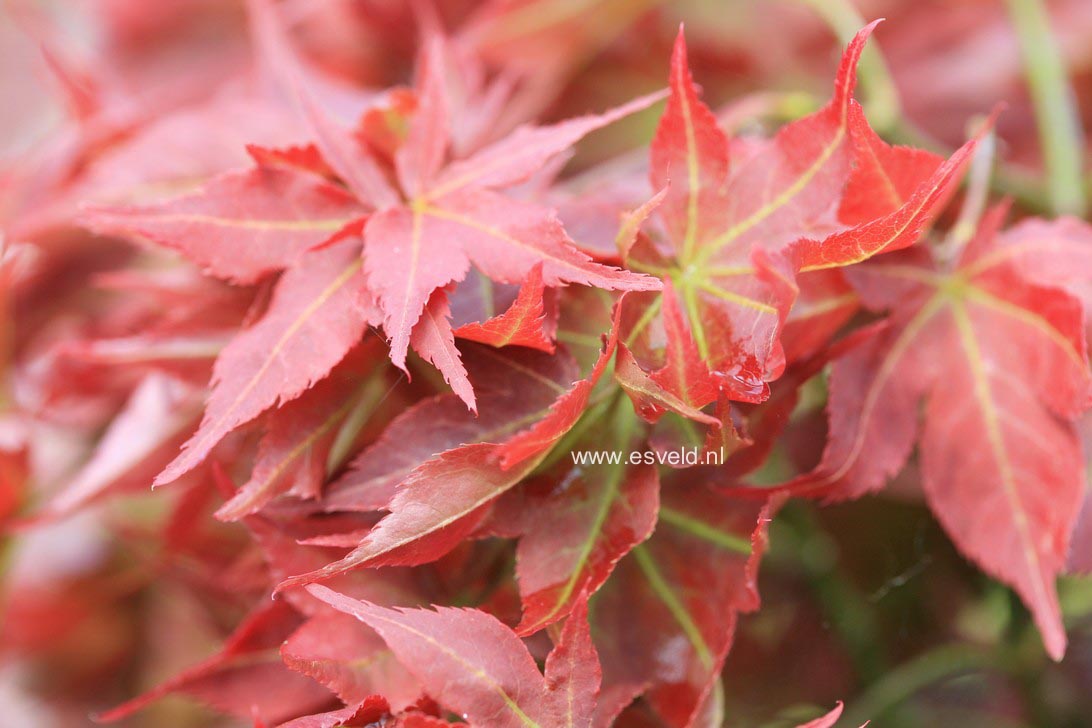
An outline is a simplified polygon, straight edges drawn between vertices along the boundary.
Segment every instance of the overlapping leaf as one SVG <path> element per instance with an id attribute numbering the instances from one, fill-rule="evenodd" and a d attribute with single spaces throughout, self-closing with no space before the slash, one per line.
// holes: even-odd
<path id="1" fill-rule="evenodd" d="M 613 357 L 617 341 L 615 325 L 591 373 L 561 392 L 538 420 L 512 434 L 489 441 L 479 441 L 452 448 L 419 465 L 399 484 L 386 508 L 390 512 L 349 555 L 325 568 L 287 580 L 280 588 L 326 579 L 359 566 L 412 565 L 432 561 L 450 551 L 481 523 L 493 502 L 534 470 L 552 446 L 573 427 L 585 410 L 593 389 Z"/>
<path id="2" fill-rule="evenodd" d="M 540 264 L 545 285 L 576 282 L 611 289 L 649 290 L 658 286 L 656 281 L 596 264 L 574 247 L 557 219 L 549 209 L 508 197 L 494 191 L 527 178 L 543 161 L 564 150 L 583 135 L 629 111 L 625 110 L 560 126 L 551 130 L 528 130 L 518 141 L 497 143 L 464 162 L 455 164 L 425 184 L 428 188 L 411 198 L 409 205 L 384 209 L 370 219 L 365 230 L 365 270 L 384 317 L 384 327 L 392 341 L 392 358 L 397 365 L 402 365 L 410 334 L 433 290 L 464 278 L 471 262 L 493 280 L 516 284 Z M 411 123 L 411 128 L 419 124 L 420 112 Z"/>
<path id="3" fill-rule="evenodd" d="M 217 513 L 217 518 L 235 520 L 255 512 L 275 497 L 286 492 L 303 499 L 318 498 L 332 465 L 329 460 L 342 427 L 355 411 L 374 404 L 386 388 L 382 380 L 368 377 L 376 367 L 375 347 L 365 344 L 355 350 L 327 377 L 293 401 L 269 414 L 250 478 Z"/>
<path id="4" fill-rule="evenodd" d="M 214 446 L 235 428 L 254 419 L 270 407 L 296 398 L 328 374 L 361 339 L 372 316 L 369 306 L 359 298 L 363 284 L 357 244 L 352 238 L 327 249 L 307 253 L 297 266 L 286 272 L 278 282 L 268 308 L 260 320 L 237 335 L 219 356 L 214 367 L 213 387 L 200 428 L 181 453 L 157 478 L 156 483 L 170 482 L 202 462 Z"/>
<path id="5" fill-rule="evenodd" d="M 387 700 L 380 695 L 373 695 L 342 709 L 298 718 L 283 724 L 279 728 L 368 728 L 372 726 L 381 725 L 387 728 L 444 728 L 454 724 L 424 712 L 412 710 L 393 713 Z"/>
<path id="6" fill-rule="evenodd" d="M 668 726 L 720 725 L 724 708 L 718 685 L 721 667 L 732 642 L 737 614 L 758 609 L 757 568 L 766 546 L 766 525 L 772 514 L 768 505 L 753 501 L 734 501 L 716 493 L 692 471 L 685 471 L 664 483 L 657 527 L 651 539 L 624 558 L 592 604 L 592 619 L 603 665 L 605 686 L 627 685 L 645 693 L 645 697 Z"/>
<path id="7" fill-rule="evenodd" d="M 328 511 L 373 511 L 385 508 L 395 493 L 395 488 L 419 466 L 440 453 L 473 443 L 503 441 L 547 415 L 555 401 L 579 375 L 579 370 L 572 358 L 561 354 L 550 356 L 534 351 L 508 351 L 501 353 L 471 344 L 466 351 L 466 361 L 479 401 L 479 413 L 474 417 L 454 395 L 442 395 L 422 401 L 395 417 L 379 438 L 351 462 L 348 471 L 331 486 L 321 505 Z"/>
<path id="8" fill-rule="evenodd" d="M 318 710 L 329 704 L 329 693 L 317 683 L 288 669 L 281 661 L 275 649 L 299 623 L 300 617 L 290 606 L 281 602 L 267 605 L 254 611 L 233 633 L 220 652 L 163 683 L 143 695 L 98 716 L 98 720 L 106 722 L 119 721 L 170 693 L 185 693 L 245 720 L 256 718 L 275 723 L 294 717 L 300 708 Z"/>
<path id="9" fill-rule="evenodd" d="M 730 163 L 730 143 L 711 112 L 700 100 L 687 67 L 685 42 L 680 32 L 672 61 L 671 98 L 652 145 L 651 175 L 654 188 L 666 190 L 657 212 L 673 255 L 670 259 L 642 244 L 627 250 L 630 267 L 670 279 L 677 306 L 686 312 L 687 325 L 700 358 L 734 400 L 759 401 L 766 395 L 766 382 L 780 375 L 785 360 L 779 333 L 797 293 L 796 272 L 848 264 L 914 243 L 951 190 L 974 147 L 971 142 L 946 161 L 925 153 L 886 146 L 869 127 L 858 104 L 852 98 L 856 63 L 874 24 L 861 31 L 848 46 L 836 77 L 834 97 L 820 111 L 783 127 L 773 139 L 760 143 L 737 164 Z M 883 181 L 887 196 L 880 204 L 864 191 Z M 656 320 L 654 311 L 640 318 L 633 337 Z M 841 220 L 831 213 L 841 207 Z"/>
<path id="10" fill-rule="evenodd" d="M 212 275 L 238 283 L 252 283 L 271 273 L 292 266 L 304 252 L 326 241 L 334 241 L 362 226 L 364 211 L 353 196 L 316 176 L 303 175 L 286 168 L 259 166 L 253 169 L 229 172 L 212 180 L 196 193 L 157 204 L 137 207 L 104 207 L 90 210 L 86 216 L 87 224 L 98 233 L 145 238 L 180 252 Z"/>
<path id="11" fill-rule="evenodd" d="M 858 268 L 848 275 L 865 303 L 874 309 L 890 310 L 887 327 L 835 363 L 831 381 L 829 442 L 817 469 L 789 486 L 842 499 L 877 489 L 902 468 L 918 435 L 918 402 L 926 402 L 920 439 L 924 491 L 931 507 L 958 547 L 986 571 L 1012 586 L 1032 611 L 1050 654 L 1060 660 L 1066 643 L 1053 581 L 1066 562 L 1069 540 L 1084 492 L 1084 459 L 1073 421 L 1089 406 L 1092 388 L 1086 355 L 1085 318 L 1081 302 L 1060 287 L 1044 287 L 1043 267 L 1031 277 L 1006 254 L 1007 246 L 996 239 L 999 216 L 995 211 L 954 271 L 937 269 L 922 250 Z M 1045 244 L 1036 256 L 1048 260 L 1053 251 Z"/>
<path id="12" fill-rule="evenodd" d="M 164 376 L 154 374 L 147 377 L 137 386 L 123 410 L 114 418 L 98 444 L 93 455 L 60 493 L 53 497 L 39 518 L 51 519 L 69 515 L 84 506 L 111 493 L 145 490 L 149 482 L 174 456 L 179 446 L 193 430 L 200 414 L 200 395 L 193 388 Z"/>
<path id="13" fill-rule="evenodd" d="M 547 328 L 548 324 L 545 297 L 545 289 L 542 277 L 542 265 L 533 267 L 521 286 L 518 295 L 507 310 L 484 321 L 465 324 L 455 331 L 455 335 L 461 338 L 500 347 L 513 345 L 529 347 L 552 353 L 555 347 Z"/>
<path id="14" fill-rule="evenodd" d="M 415 673 L 429 692 L 442 705 L 473 723 L 501 728 L 562 728 L 591 727 L 600 679 L 598 660 L 589 635 L 585 610 L 580 608 L 566 624 L 558 643 L 547 659 L 545 677 L 525 647 L 513 631 L 482 611 L 445 608 L 430 610 L 389 609 L 352 599 L 315 584 L 310 593 L 375 629 L 407 668 Z"/>
<path id="15" fill-rule="evenodd" d="M 521 634 L 531 634 L 567 616 L 581 594 L 592 594 L 607 581 L 616 563 L 635 546 L 647 539 L 655 525 L 659 498 L 659 477 L 655 465 L 627 462 L 631 452 L 638 452 L 643 444 L 643 424 L 635 415 L 627 399 L 617 396 L 593 406 L 580 424 L 585 436 L 571 443 L 572 451 L 595 455 L 618 456 L 618 462 L 573 463 L 568 452 L 561 453 L 560 461 L 499 504 L 495 516 L 499 526 L 519 536 L 516 573 L 523 607 L 522 620 L 516 629 Z M 605 442 L 597 430 L 610 427 L 610 439 Z"/>
<path id="16" fill-rule="evenodd" d="M 391 359 L 403 368 L 413 331 L 434 291 L 464 278 L 471 263 L 493 280 L 517 284 L 536 266 L 541 266 L 544 284 L 579 283 L 617 290 L 658 288 L 658 281 L 593 262 L 575 247 L 552 210 L 497 191 L 523 181 L 590 132 L 654 102 L 655 94 L 600 116 L 583 117 L 547 127 L 522 127 L 510 136 L 458 161 L 448 159 L 450 133 L 445 84 L 441 81 L 442 45 L 435 37 L 425 44 L 416 91 L 416 111 L 405 121 L 408 130 L 394 154 L 394 168 L 388 176 L 398 182 L 400 192 L 392 190 L 385 181 L 357 185 L 351 181 L 365 174 L 369 180 L 376 178 L 378 161 L 363 143 L 338 130 L 323 128 L 319 145 L 330 164 L 369 208 L 377 209 L 365 226 L 364 270 L 368 285 L 382 313 L 384 329 L 391 340 Z M 259 26 L 270 54 L 285 57 L 287 41 L 279 31 L 266 3 L 258 2 Z"/>
<path id="17" fill-rule="evenodd" d="M 421 684 L 403 668 L 379 636 L 355 623 L 351 617 L 331 609 L 324 609 L 311 617 L 286 639 L 280 647 L 281 656 L 287 666 L 316 680 L 327 687 L 349 706 L 379 693 L 398 710 L 414 703 L 421 695 Z"/>
<path id="18" fill-rule="evenodd" d="M 448 161 L 448 121 L 437 41 L 425 45 L 416 107 L 389 171 L 400 183 L 406 202 L 394 192 L 366 141 L 347 134 L 319 108 L 300 73 L 299 65 L 268 2 L 252 3 L 258 35 L 272 67 L 296 96 L 312 128 L 321 156 L 348 189 L 336 185 L 319 174 L 313 154 L 301 165 L 297 154 L 257 151 L 258 168 L 225 174 L 196 194 L 151 207 L 98 209 L 89 215 L 88 224 L 103 232 L 150 238 L 178 250 L 215 275 L 246 284 L 287 267 L 264 318 L 228 345 L 217 361 L 208 409 L 198 434 L 157 482 L 170 482 L 199 463 L 224 436 L 272 406 L 293 399 L 326 374 L 360 338 L 366 324 L 373 323 L 372 300 L 392 342 L 392 359 L 402 367 L 410 345 L 436 366 L 472 410 L 476 402 L 455 344 L 443 287 L 464 277 L 471 262 L 492 279 L 515 283 L 534 273 L 542 278 L 536 286 L 576 282 L 614 289 L 656 289 L 658 281 L 595 263 L 576 249 L 551 210 L 496 191 L 522 181 L 586 134 L 654 101 L 652 96 L 604 115 L 573 120 L 551 127 L 527 127 L 463 160 Z M 538 319 L 533 299 L 527 308 L 470 335 L 496 343 L 516 343 L 521 330 Z M 373 211 L 364 228 L 364 258 L 358 271 L 348 257 L 360 250 L 352 240 L 336 242 L 360 228 L 368 211 Z M 521 341 L 546 348 L 549 341 L 528 328 Z M 335 242 L 329 250 L 311 250 Z"/>

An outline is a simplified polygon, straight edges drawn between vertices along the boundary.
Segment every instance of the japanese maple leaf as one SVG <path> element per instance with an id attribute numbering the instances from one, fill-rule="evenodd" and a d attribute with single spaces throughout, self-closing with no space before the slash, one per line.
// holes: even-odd
<path id="1" fill-rule="evenodd" d="M 476 610 L 441 607 L 434 610 L 385 608 L 350 598 L 319 585 L 311 585 L 309 591 L 332 606 L 351 615 L 378 632 L 398 658 L 420 680 L 429 694 L 440 704 L 473 724 L 498 728 L 592 728 L 595 715 L 595 705 L 601 676 L 598 658 L 588 630 L 586 605 L 578 607 L 567 621 L 555 647 L 546 659 L 545 674 L 541 673 L 530 653 L 514 632 L 488 613 Z"/>
<path id="2" fill-rule="evenodd" d="M 796 728 L 833 728 L 843 713 L 844 707 L 843 703 L 839 701 L 834 708 L 822 716 L 800 725 Z"/>
<path id="3" fill-rule="evenodd" d="M 212 389 L 199 430 L 185 445 L 181 454 L 155 479 L 157 484 L 170 482 L 201 463 L 218 442 L 234 429 L 249 422 L 274 405 L 295 399 L 324 377 L 360 342 L 370 321 L 374 320 L 369 303 L 359 298 L 363 285 L 359 256 L 359 242 L 349 238 L 332 247 L 303 254 L 301 260 L 278 280 L 267 310 L 259 320 L 239 333 L 221 352 L 213 368 Z"/>
<path id="4" fill-rule="evenodd" d="M 921 239 L 938 211 L 942 209 L 952 194 L 963 170 L 983 137 L 992 127 L 996 111 L 974 137 L 946 159 L 924 150 L 886 144 L 871 128 L 861 114 L 850 115 L 849 133 L 853 142 L 853 166 L 838 208 L 838 222 L 847 228 L 822 239 L 804 238 L 794 244 L 795 263 L 799 266 L 798 282 L 800 293 L 785 323 L 782 339 L 788 361 L 799 360 L 816 353 L 859 308 L 859 299 L 838 269 L 878 255 L 906 248 Z"/>
<path id="5" fill-rule="evenodd" d="M 358 340 L 368 324 L 382 322 L 392 341 L 392 360 L 401 367 L 411 344 L 440 371 L 472 410 L 476 404 L 455 344 L 442 287 L 465 276 L 471 261 L 493 279 L 518 283 L 540 265 L 544 285 L 578 282 L 614 289 L 656 289 L 659 281 L 595 263 L 573 246 L 551 210 L 501 195 L 497 190 L 521 181 L 587 133 L 655 100 L 651 96 L 603 116 L 581 118 L 550 127 L 525 127 L 467 159 L 445 164 L 446 136 L 443 92 L 433 65 L 423 68 L 419 106 L 394 163 L 403 194 L 392 189 L 367 146 L 326 120 L 299 85 L 284 38 L 259 1 L 260 33 L 304 100 L 324 158 L 346 184 L 346 189 L 294 164 L 268 163 L 253 169 L 225 174 L 195 194 L 154 206 L 102 208 L 90 212 L 87 222 L 99 231 L 149 237 L 177 249 L 216 275 L 237 282 L 251 282 L 286 268 L 263 319 L 231 342 L 217 361 L 205 420 L 182 454 L 156 481 L 169 482 L 198 464 L 225 435 L 275 404 L 292 400 L 328 373 Z M 362 263 L 354 232 L 358 231 L 368 211 Z"/>
<path id="6" fill-rule="evenodd" d="M 391 360 L 403 369 L 414 328 L 436 290 L 465 278 L 471 263 L 493 280 L 518 283 L 540 264 L 544 285 L 579 283 L 614 290 L 655 290 L 659 281 L 596 263 L 573 245 L 553 210 L 501 192 L 523 181 L 589 133 L 653 103 L 660 94 L 650 95 L 602 115 L 582 117 L 546 127 L 525 126 L 463 159 L 449 159 L 450 136 L 448 102 L 442 76 L 443 50 L 438 37 L 425 42 L 416 89 L 416 109 L 408 120 L 404 138 L 393 154 L 392 169 L 384 170 L 364 139 L 354 138 L 330 124 L 320 122 L 318 142 L 327 162 L 347 183 L 364 207 L 374 210 L 364 228 L 364 274 L 383 316 L 383 327 L 391 341 Z M 286 41 L 266 2 L 254 2 L 259 29 L 270 54 L 288 66 Z M 443 369 L 448 378 L 458 369 Z"/>
<path id="7" fill-rule="evenodd" d="M 200 391 L 163 375 L 153 374 L 141 380 L 124 407 L 111 421 L 91 456 L 61 491 L 52 498 L 35 520 L 50 520 L 66 516 L 110 493 L 145 490 L 149 481 L 175 456 L 179 446 L 194 429 L 200 414 Z"/>
<path id="8" fill-rule="evenodd" d="M 97 233 L 144 237 L 180 252 L 210 274 L 231 282 L 249 284 L 290 266 L 306 251 L 326 241 L 333 241 L 359 227 L 363 209 L 350 194 L 318 177 L 299 174 L 286 167 L 260 165 L 252 169 L 228 172 L 209 181 L 197 192 L 156 204 L 91 208 L 87 221 Z"/>
<path id="9" fill-rule="evenodd" d="M 970 153 L 970 145 L 939 166 L 929 154 L 898 178 L 920 181 L 917 169 L 932 165 L 931 173 L 894 210 L 862 203 L 862 190 L 881 176 L 873 159 L 888 150 L 869 128 L 859 105 L 852 98 L 856 63 L 875 22 L 858 33 L 847 47 L 838 71 L 832 100 L 816 113 L 783 127 L 773 139 L 754 143 L 736 164 L 730 157 L 732 146 L 710 109 L 701 102 L 687 67 L 685 40 L 680 30 L 672 60 L 670 100 L 652 145 L 651 182 L 664 195 L 655 210 L 672 253 L 667 255 L 647 244 L 623 249 L 631 267 L 672 281 L 678 307 L 685 311 L 690 334 L 700 358 L 720 385 L 736 399 L 755 402 L 767 395 L 765 382 L 780 375 L 785 359 L 778 335 L 797 293 L 796 271 L 842 265 L 912 244 L 952 186 Z M 640 320 L 624 343 L 655 321 L 654 310 Z M 846 204 L 848 224 L 832 213 Z M 706 386 L 707 393 L 699 408 L 716 397 Z M 855 185 L 849 185 L 856 161 Z M 676 356 L 678 363 L 693 357 Z"/>
<path id="10" fill-rule="evenodd" d="M 20 508 L 27 490 L 30 465 L 25 423 L 15 418 L 3 417 L 0 421 L 0 523 L 5 523 Z"/>
<path id="11" fill-rule="evenodd" d="M 412 705 L 421 695 L 421 684 L 397 660 L 381 638 L 373 632 L 362 628 L 349 616 L 324 605 L 285 640 L 280 649 L 281 656 L 287 666 L 314 679 L 328 688 L 347 704 L 358 702 L 373 694 L 382 694 L 397 710 Z"/>
<path id="12" fill-rule="evenodd" d="M 572 383 L 568 388 L 556 383 L 546 383 L 552 390 L 552 403 L 532 415 L 480 433 L 473 442 L 448 449 L 418 465 L 399 483 L 385 507 L 389 512 L 352 552 L 339 561 L 318 570 L 288 579 L 279 586 L 279 590 L 332 577 L 361 566 L 415 565 L 430 562 L 449 552 L 481 524 L 498 497 L 518 484 L 540 464 L 554 445 L 578 422 L 587 407 L 593 391 L 613 357 L 617 346 L 617 318 L 598 358 L 587 377 Z"/>
<path id="13" fill-rule="evenodd" d="M 462 280 L 471 263 L 493 280 L 517 284 L 539 265 L 544 285 L 553 286 L 575 282 L 613 290 L 650 290 L 659 286 L 654 280 L 598 264 L 575 248 L 552 210 L 498 192 L 527 178 L 549 159 L 563 151 L 587 133 L 650 103 L 651 97 L 601 116 L 578 119 L 550 127 L 527 127 L 463 160 L 442 164 L 448 143 L 442 89 L 437 81 L 428 81 L 437 72 L 429 70 L 424 76 L 426 84 L 405 141 L 395 160 L 404 202 L 382 209 L 370 218 L 365 229 L 365 272 L 384 317 L 384 328 L 391 338 L 392 360 L 401 367 L 411 333 L 433 289 Z M 419 148 L 432 149 L 432 156 L 417 160 Z"/>
<path id="14" fill-rule="evenodd" d="M 519 537 L 516 572 L 524 614 L 515 631 L 529 635 L 567 616 L 581 594 L 591 595 L 607 581 L 616 563 L 636 546 L 650 536 L 655 526 L 659 501 L 659 475 L 654 464 L 620 462 L 574 465 L 568 453 L 563 453 L 560 461 L 499 502 L 487 532 Z M 615 389 L 614 394 L 589 408 L 580 426 L 583 435 L 571 445 L 573 451 L 595 452 L 606 447 L 627 457 L 631 451 L 640 451 L 647 426 L 635 415 L 628 399 Z M 611 433 L 604 440 L 603 429 Z"/>
<path id="15" fill-rule="evenodd" d="M 561 352 L 553 356 L 534 351 L 509 350 L 501 353 L 473 344 L 465 347 L 465 361 L 479 400 L 479 413 L 475 417 L 453 394 L 443 394 L 423 400 L 397 415 L 387 426 L 377 440 L 362 451 L 350 464 L 346 473 L 329 486 L 320 504 L 325 511 L 377 511 L 385 508 L 395 494 L 397 486 L 419 466 L 439 453 L 475 443 L 506 440 L 530 424 L 545 417 L 567 385 L 580 378 L 580 370 L 573 358 Z"/>
<path id="16" fill-rule="evenodd" d="M 1074 421 L 1089 405 L 1092 389 L 1086 354 L 1084 311 L 1080 301 L 1065 289 L 1066 277 L 1049 287 L 1048 263 L 1028 275 L 1019 255 L 1039 246 L 1034 256 L 1048 261 L 1054 253 L 1048 238 L 1012 245 L 998 229 L 1002 213 L 994 211 L 953 270 L 935 264 L 925 250 L 913 250 L 849 271 L 848 276 L 867 307 L 888 312 L 887 327 L 835 362 L 830 383 L 830 437 L 818 468 L 790 484 L 791 489 L 821 493 L 835 499 L 854 497 L 879 488 L 903 466 L 915 441 L 919 441 L 925 498 L 959 549 L 988 573 L 1013 587 L 1031 610 L 1051 657 L 1061 659 L 1066 642 L 1053 581 L 1066 562 L 1069 541 L 1084 492 L 1084 460 Z M 918 403 L 926 402 L 919 435 Z"/>
<path id="17" fill-rule="evenodd" d="M 260 443 L 250 478 L 216 514 L 221 520 L 236 520 L 257 511 L 278 495 L 286 493 L 305 499 L 313 499 L 319 496 L 332 465 L 329 460 L 342 426 L 354 411 L 371 406 L 389 390 L 384 380 L 374 375 L 380 361 L 376 337 L 351 351 L 329 376 L 286 405 L 269 413 L 265 422 L 265 433 Z"/>
<path id="18" fill-rule="evenodd" d="M 773 508 L 761 501 L 726 498 L 710 487 L 711 474 L 686 470 L 673 472 L 662 488 L 658 525 L 652 537 L 623 558 L 592 603 L 591 613 L 603 666 L 605 687 L 629 686 L 641 693 L 668 726 L 719 725 L 723 723 L 723 697 L 719 692 L 720 671 L 732 642 L 737 614 L 758 609 L 757 570 L 767 544 L 766 530 Z"/>
<path id="19" fill-rule="evenodd" d="M 343 709 L 298 718 L 283 724 L 278 728 L 368 728 L 374 726 L 382 726 L 386 728 L 444 728 L 454 724 L 426 713 L 413 710 L 392 713 L 390 705 L 382 695 L 372 695 Z"/>
<path id="20" fill-rule="evenodd" d="M 327 691 L 309 678 L 289 670 L 281 661 L 276 649 L 300 622 L 301 616 L 283 601 L 264 605 L 250 614 L 237 628 L 218 653 L 132 700 L 97 716 L 98 721 L 111 722 L 121 720 L 171 693 L 185 693 L 245 720 L 257 717 L 275 723 L 328 706 L 331 697 Z"/>
<path id="21" fill-rule="evenodd" d="M 516 297 L 505 311 L 483 321 L 464 324 L 453 332 L 457 337 L 498 347 L 513 345 L 537 349 L 552 353 L 555 347 L 552 336 L 545 296 L 546 289 L 542 277 L 542 264 L 534 266 L 523 282 Z"/>

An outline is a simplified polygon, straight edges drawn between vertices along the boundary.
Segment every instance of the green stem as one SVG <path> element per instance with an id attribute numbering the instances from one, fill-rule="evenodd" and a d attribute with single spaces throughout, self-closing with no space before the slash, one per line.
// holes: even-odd
<path id="1" fill-rule="evenodd" d="M 746 556 L 750 556 L 752 552 L 752 546 L 749 540 L 715 528 L 707 523 L 665 506 L 660 506 L 659 519 L 664 523 L 669 524 L 693 536 L 735 553 Z"/>
<path id="2" fill-rule="evenodd" d="M 575 445 L 589 429 L 614 407 L 623 393 L 620 388 L 612 386 L 597 397 L 590 399 L 584 413 L 573 427 L 561 437 L 537 466 L 539 472 L 545 471 L 552 467 L 563 458 L 569 457 Z"/>
<path id="3" fill-rule="evenodd" d="M 1021 46 L 1027 80 L 1035 111 L 1051 202 L 1056 214 L 1084 215 L 1085 207 L 1082 173 L 1083 153 L 1083 140 L 1073 95 L 1069 85 L 1064 64 L 1050 26 L 1050 18 L 1042 0 L 1006 0 L 1011 18 Z"/>
<path id="4" fill-rule="evenodd" d="M 987 204 L 996 144 L 995 133 L 991 130 L 983 136 L 974 154 L 967 180 L 967 192 L 957 220 L 943 240 L 937 247 L 935 253 L 937 260 L 945 267 L 952 266 L 977 231 L 979 222 Z"/>
<path id="5" fill-rule="evenodd" d="M 392 385 L 381 374 L 380 368 L 376 368 L 369 373 L 367 381 L 352 395 L 356 400 L 347 413 L 337 433 L 327 457 L 326 470 L 327 474 L 333 474 L 343 466 L 353 452 L 357 437 L 375 411 L 403 380 L 404 374 L 401 373 Z"/>
<path id="6" fill-rule="evenodd" d="M 997 666 L 997 656 L 981 649 L 963 644 L 953 644 L 938 647 L 922 654 L 890 670 L 874 683 L 861 695 L 847 706 L 847 710 L 843 718 L 845 725 L 861 725 L 864 721 L 881 719 L 885 712 L 932 684 L 965 673 Z"/>

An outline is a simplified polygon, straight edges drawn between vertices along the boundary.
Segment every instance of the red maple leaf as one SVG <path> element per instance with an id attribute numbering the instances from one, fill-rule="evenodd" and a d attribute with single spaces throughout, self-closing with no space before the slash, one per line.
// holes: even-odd
<path id="1" fill-rule="evenodd" d="M 1045 285 L 1050 263 L 1044 262 L 1029 276 L 1019 262 L 1026 255 L 1048 262 L 1054 253 L 1051 240 L 997 232 L 1004 210 L 995 210 L 952 270 L 934 262 L 926 250 L 916 249 L 852 269 L 848 275 L 865 306 L 888 313 L 888 325 L 836 362 L 830 379 L 830 439 L 817 470 L 788 484 L 795 492 L 816 492 L 835 499 L 854 497 L 879 488 L 903 467 L 915 441 L 920 441 L 923 492 L 933 511 L 960 550 L 992 575 L 1013 587 L 1032 611 L 1050 654 L 1060 660 L 1067 643 L 1053 583 L 1067 559 L 1069 540 L 1084 492 L 1084 460 L 1074 421 L 1092 402 L 1092 383 L 1086 352 L 1084 308 L 1064 287 L 1064 279 L 1052 288 Z M 919 436 L 918 403 L 925 400 L 925 410 Z"/>
<path id="2" fill-rule="evenodd" d="M 649 242 L 635 244 L 631 230 L 619 238 L 629 267 L 672 281 L 673 306 L 685 312 L 689 336 L 675 335 L 667 347 L 667 367 L 661 376 L 669 385 L 685 388 L 673 394 L 698 407 L 713 402 L 718 386 L 735 399 L 754 402 L 768 395 L 766 382 L 780 376 L 785 358 L 779 334 L 798 291 L 795 273 L 845 265 L 912 244 L 948 195 L 975 145 L 971 142 L 946 161 L 922 152 L 888 148 L 868 126 L 859 105 L 851 97 L 856 78 L 855 65 L 875 22 L 858 33 L 844 52 L 831 101 L 817 112 L 783 127 L 771 140 L 752 143 L 739 162 L 732 158 L 730 141 L 710 109 L 702 103 L 688 71 L 685 40 L 680 30 L 672 61 L 670 100 L 652 145 L 651 180 L 663 200 L 638 211 L 629 224 L 635 226 L 654 209 L 666 243 L 662 250 Z M 629 346 L 656 318 L 659 299 L 636 315 L 633 329 L 622 336 Z M 888 197 L 877 204 L 864 192 L 879 179 L 895 182 Z M 708 373 L 694 370 L 695 356 L 670 350 L 691 340 Z M 694 401 L 695 388 L 704 396 Z M 651 360 L 653 352 L 638 352 Z"/>
<path id="3" fill-rule="evenodd" d="M 316 584 L 309 591 L 335 608 L 353 616 L 379 633 L 402 663 L 419 678 L 429 693 L 443 706 L 475 724 L 509 728 L 544 727 L 591 728 L 595 715 L 595 700 L 601 677 L 598 658 L 588 631 L 586 606 L 582 605 L 569 618 L 553 651 L 547 658 L 543 676 L 525 646 L 513 632 L 491 615 L 478 610 L 441 608 L 435 611 L 423 609 L 390 609 L 355 600 Z"/>

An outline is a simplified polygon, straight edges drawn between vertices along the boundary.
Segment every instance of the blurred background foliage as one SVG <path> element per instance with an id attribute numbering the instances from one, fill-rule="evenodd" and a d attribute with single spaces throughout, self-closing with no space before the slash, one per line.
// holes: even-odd
<path id="1" fill-rule="evenodd" d="M 1092 2 L 1085 0 L 540 0 L 488 3 L 473 0 L 435 0 L 444 25 L 453 33 L 473 35 L 487 54 L 525 67 L 539 116 L 552 120 L 606 107 L 664 85 L 672 40 L 680 22 L 685 23 L 695 76 L 709 101 L 738 132 L 763 131 L 806 113 L 826 97 L 842 40 L 868 19 L 885 17 L 862 68 L 861 95 L 874 126 L 887 138 L 949 151 L 963 141 L 969 123 L 1003 102 L 995 192 L 1015 197 L 1017 214 L 1085 214 L 1088 130 L 1092 127 Z M 883 494 L 831 507 L 795 501 L 775 521 L 761 579 L 763 609 L 742 619 L 724 674 L 729 726 L 787 726 L 840 699 L 847 703 L 846 725 L 1004 728 L 1092 726 L 1092 580 L 1067 576 L 1059 587 L 1071 645 L 1064 663 L 1048 660 L 1025 610 L 1009 591 L 982 575 L 957 554 L 922 504 L 909 476 Z M 210 494 L 166 492 L 112 502 L 65 522 L 6 540 L 5 575 L 21 589 L 7 591 L 0 628 L 0 724 L 16 726 L 86 726 L 88 712 L 107 707 L 208 654 L 252 601 L 244 533 L 210 519 Z M 248 51 L 245 13 L 240 0 L 58 0 L 51 2 L 8 2 L 0 19 L 0 160 L 15 160 L 58 131 L 68 114 L 26 22 L 37 13 L 51 19 L 51 39 L 76 59 L 106 52 L 112 73 L 137 96 L 153 96 L 181 108 L 200 99 L 225 64 L 244 64 Z M 414 49 L 411 12 L 402 0 L 294 0 L 284 3 L 313 59 L 355 83 L 378 87 L 407 82 Z M 572 163 L 574 174 L 634 149 L 643 156 L 659 109 L 597 134 Z M 800 469 L 815 461 L 823 443 L 822 395 L 806 398 L 794 415 L 789 444 L 774 462 Z M 184 701 L 169 699 L 125 723 L 134 726 L 212 726 L 222 720 Z M 15 483 L 23 467 L 0 427 L 3 482 Z M 482 22 L 485 5 L 508 6 L 509 11 Z"/>

